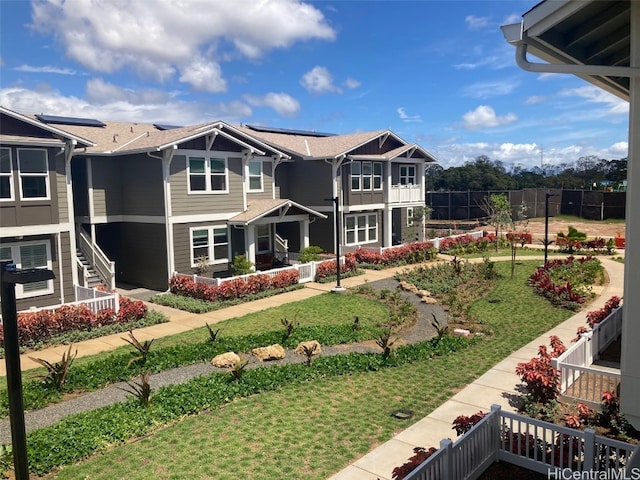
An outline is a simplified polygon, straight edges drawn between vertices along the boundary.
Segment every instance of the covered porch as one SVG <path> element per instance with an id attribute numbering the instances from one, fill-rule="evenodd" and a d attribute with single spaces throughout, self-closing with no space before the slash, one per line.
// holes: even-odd
<path id="1" fill-rule="evenodd" d="M 246 211 L 232 218 L 228 222 L 231 228 L 231 249 L 234 256 L 244 254 L 255 266 L 256 270 L 265 270 L 285 264 L 290 248 L 298 250 L 309 246 L 309 226 L 316 218 L 327 218 L 326 215 L 313 210 L 289 199 L 262 199 L 249 202 Z"/>

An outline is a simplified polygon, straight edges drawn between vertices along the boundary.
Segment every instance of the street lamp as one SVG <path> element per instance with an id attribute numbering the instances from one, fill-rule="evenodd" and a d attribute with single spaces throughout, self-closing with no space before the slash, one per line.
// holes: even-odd
<path id="1" fill-rule="evenodd" d="M 548 250 L 549 241 L 548 240 L 548 232 L 549 210 L 549 197 L 559 196 L 556 194 L 545 193 L 545 221 L 544 254 L 544 265 L 546 266 L 547 262 Z"/>
<path id="2" fill-rule="evenodd" d="M 339 205 L 339 196 L 334 196 L 336 197 L 326 199 L 324 200 L 334 202 L 335 206 L 334 210 L 335 222 L 335 239 L 336 261 L 336 280 L 337 278 L 336 286 L 331 290 L 336 293 L 341 293 L 345 291 L 345 288 L 341 286 L 341 277 L 340 254 L 340 228 Z"/>
<path id="3" fill-rule="evenodd" d="M 0 266 L 0 295 L 4 334 L 4 346 L 7 377 L 7 386 L 9 401 L 9 411 L 15 474 L 16 480 L 28 480 L 29 476 L 28 468 L 22 385 L 17 320 L 15 285 L 47 281 L 55 278 L 53 271 L 45 269 L 17 269 L 11 261 L 1 261 Z"/>

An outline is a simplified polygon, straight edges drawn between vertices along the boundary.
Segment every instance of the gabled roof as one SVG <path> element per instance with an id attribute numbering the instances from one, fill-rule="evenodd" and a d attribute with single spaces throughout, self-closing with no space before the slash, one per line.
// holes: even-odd
<path id="1" fill-rule="evenodd" d="M 378 153 L 386 158 L 388 154 L 399 149 L 405 149 L 400 153 L 387 158 L 394 158 L 413 148 L 421 153 L 427 161 L 436 162 L 435 158 L 416 144 L 408 144 L 390 130 L 381 130 L 340 135 L 322 136 L 261 131 L 254 130 L 248 127 L 237 127 L 248 134 L 259 138 L 270 144 L 291 154 L 306 159 L 330 159 L 344 157 L 366 144 L 378 140 L 382 146 L 389 137 L 402 145 L 386 152 Z"/>
<path id="2" fill-rule="evenodd" d="M 246 225 L 253 223 L 262 218 L 276 214 L 283 217 L 293 209 L 299 213 L 307 213 L 322 218 L 328 218 L 323 214 L 315 211 L 298 203 L 288 199 L 262 199 L 258 200 L 250 201 L 246 211 L 235 216 L 228 221 L 229 224 Z"/>
<path id="3" fill-rule="evenodd" d="M 56 127 L 47 124 L 34 117 L 27 116 L 9 109 L 0 105 L 0 114 L 4 114 L 15 119 L 36 127 L 50 133 L 55 137 L 61 137 L 61 141 L 70 140 L 75 141 L 79 147 L 90 147 L 95 144 L 83 136 L 79 136 Z M 6 134 L 5 132 L 0 132 L 4 140 L 17 141 L 23 139 L 30 143 L 35 143 L 42 144 L 53 141 L 50 137 L 40 136 L 35 137 L 31 136 L 19 136 Z"/>
<path id="4" fill-rule="evenodd" d="M 436 160 L 431 154 L 418 145 L 407 144 L 381 154 L 369 155 L 365 154 L 357 155 L 348 155 L 347 157 L 352 160 L 367 159 L 371 160 L 375 159 L 386 160 L 392 160 L 399 157 L 412 158 L 421 158 L 428 162 L 435 162 Z"/>
<path id="5" fill-rule="evenodd" d="M 103 127 L 99 127 L 83 125 L 61 125 L 60 128 L 75 135 L 81 135 L 91 139 L 94 143 L 93 147 L 87 149 L 87 153 L 102 155 L 125 154 L 159 151 L 199 138 L 209 135 L 222 136 L 244 148 L 260 155 L 275 155 L 282 158 L 290 158 L 285 153 L 221 121 L 168 129 L 160 128 L 156 125 L 152 124 L 129 122 L 117 122 L 105 121 Z"/>

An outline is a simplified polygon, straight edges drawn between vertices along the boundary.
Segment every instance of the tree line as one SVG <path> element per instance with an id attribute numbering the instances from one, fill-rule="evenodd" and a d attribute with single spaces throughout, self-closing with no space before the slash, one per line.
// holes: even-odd
<path id="1" fill-rule="evenodd" d="M 627 158 L 616 160 L 601 159 L 595 156 L 580 157 L 574 164 L 544 165 L 526 169 L 517 165 L 508 171 L 502 161 L 492 161 L 489 157 L 482 155 L 461 166 L 445 168 L 437 164 L 427 165 L 425 173 L 427 191 L 455 191 L 514 190 L 526 188 L 604 189 L 616 190 L 627 179 Z"/>

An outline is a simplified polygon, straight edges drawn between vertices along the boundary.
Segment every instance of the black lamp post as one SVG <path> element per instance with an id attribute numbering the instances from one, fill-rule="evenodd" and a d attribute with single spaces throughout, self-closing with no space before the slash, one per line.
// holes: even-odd
<path id="1" fill-rule="evenodd" d="M 549 241 L 548 240 L 548 233 L 549 211 L 549 198 L 558 195 L 554 194 L 546 193 L 545 196 L 545 221 L 544 254 L 544 265 L 546 266 L 547 262 L 548 250 Z"/>
<path id="2" fill-rule="evenodd" d="M 336 261 L 336 280 L 337 278 L 336 286 L 331 290 L 334 292 L 338 292 L 339 293 L 345 290 L 341 285 L 341 277 L 340 254 L 340 228 L 339 205 L 339 197 L 337 196 L 325 200 L 334 202 L 335 208 L 334 207 L 335 225 L 335 239 Z"/>
<path id="3" fill-rule="evenodd" d="M 15 474 L 16 480 L 28 480 L 29 476 L 27 455 L 21 371 L 17 322 L 17 312 L 15 290 L 15 285 L 32 283 L 50 280 L 55 278 L 53 271 L 45 269 L 30 269 L 18 270 L 12 262 L 3 260 L 0 264 L 0 280 L 1 286 L 0 295 L 4 334 L 4 345 L 7 376 L 7 386 L 9 401 L 9 411 Z"/>

